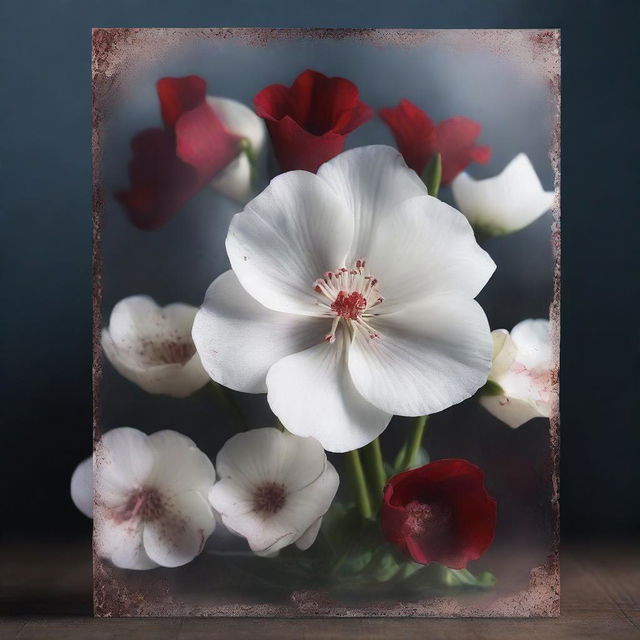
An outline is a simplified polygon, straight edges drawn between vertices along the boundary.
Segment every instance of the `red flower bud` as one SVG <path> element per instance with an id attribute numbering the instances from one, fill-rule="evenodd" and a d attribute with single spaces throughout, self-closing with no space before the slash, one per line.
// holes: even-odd
<path id="1" fill-rule="evenodd" d="M 475 142 L 481 131 L 481 125 L 463 116 L 452 117 L 435 125 L 426 113 L 404 98 L 397 107 L 381 109 L 380 116 L 390 128 L 396 140 L 398 147 L 408 166 L 421 175 L 427 164 L 436 153 L 440 153 L 442 158 L 442 185 L 448 184 L 472 162 L 486 164 L 491 158 L 491 148 L 487 146 L 476 146 Z"/>
<path id="2" fill-rule="evenodd" d="M 496 502 L 488 494 L 483 483 L 483 473 L 478 467 L 463 459 L 444 459 L 392 476 L 385 488 L 381 516 L 381 524 L 385 537 L 416 562 L 423 564 L 437 562 L 453 569 L 464 569 L 469 561 L 478 559 L 490 545 L 494 537 L 496 522 Z"/>
<path id="3" fill-rule="evenodd" d="M 258 93 L 254 99 L 256 113 L 265 119 L 271 138 L 275 154 L 282 171 L 301 169 L 314 172 L 324 163 L 340 153 L 344 147 L 346 136 L 373 116 L 373 110 L 359 99 L 357 86 L 345 78 L 335 77 L 330 78 L 314 70 L 306 70 L 298 76 L 291 87 L 277 84 L 269 85 Z"/>
<path id="4" fill-rule="evenodd" d="M 238 154 L 240 137 L 228 132 L 214 111 L 206 101 L 206 80 L 197 76 L 189 76 L 182 78 L 161 78 L 156 85 L 165 128 L 147 129 L 137 134 L 131 141 L 133 156 L 129 166 L 130 188 L 117 193 L 116 197 L 123 205 L 131 222 L 142 230 L 159 228 Z"/>

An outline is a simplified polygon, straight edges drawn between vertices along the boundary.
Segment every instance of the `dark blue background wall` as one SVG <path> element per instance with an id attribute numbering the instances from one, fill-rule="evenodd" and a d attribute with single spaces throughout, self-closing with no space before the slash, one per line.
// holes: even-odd
<path id="1" fill-rule="evenodd" d="M 478 0 L 462 1 L 399 0 L 395 2 L 327 0 L 320 2 L 287 1 L 125 0 L 4 0 L 0 5 L 0 203 L 2 249 L 0 269 L 2 423 L 0 451 L 2 534 L 87 532 L 88 526 L 68 500 L 69 472 L 90 448 L 91 398 L 91 161 L 90 28 L 94 26 L 318 26 L 333 27 L 490 28 L 561 27 L 563 55 L 562 96 L 562 270 L 562 514 L 565 537 L 640 530 L 639 327 L 639 294 L 637 234 L 640 211 L 637 184 L 638 129 L 634 119 L 640 108 L 637 84 L 639 2 Z"/>

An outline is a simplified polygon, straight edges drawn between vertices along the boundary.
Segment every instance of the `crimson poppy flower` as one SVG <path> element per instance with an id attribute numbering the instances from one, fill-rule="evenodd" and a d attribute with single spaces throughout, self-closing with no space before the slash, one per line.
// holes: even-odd
<path id="1" fill-rule="evenodd" d="M 314 172 L 325 162 L 342 152 L 347 135 L 372 117 L 374 111 L 359 99 L 358 87 L 347 79 L 339 77 L 328 77 L 316 71 L 306 70 L 297 77 L 291 87 L 278 84 L 269 85 L 258 93 L 254 99 L 256 113 L 265 119 L 272 141 L 275 154 L 282 171 L 301 169 Z"/>
<path id="2" fill-rule="evenodd" d="M 488 494 L 483 483 L 483 473 L 478 467 L 463 459 L 443 459 L 397 474 L 391 478 L 385 488 L 381 514 L 381 524 L 385 537 L 418 563 L 425 564 L 436 562 L 453 569 L 464 569 L 469 561 L 478 559 L 490 545 L 494 537 L 496 521 L 496 502 Z"/>
<path id="3" fill-rule="evenodd" d="M 481 131 L 481 126 L 473 120 L 460 116 L 449 118 L 436 125 L 432 121 L 427 114 L 408 100 L 402 99 L 397 107 L 380 109 L 380 116 L 390 128 L 395 138 L 400 151 L 408 165 L 420 175 L 436 153 L 440 153 L 442 160 L 442 185 L 448 184 L 472 162 L 485 164 L 491 159 L 491 148 L 487 146 L 477 146 L 475 142 Z"/>
<path id="4" fill-rule="evenodd" d="M 240 200 L 246 199 L 249 188 L 250 166 L 245 154 L 240 154 L 244 139 L 258 153 L 264 138 L 264 124 L 249 108 L 234 100 L 206 96 L 206 80 L 193 75 L 181 78 L 161 78 L 156 85 L 164 127 L 148 129 L 137 134 L 131 141 L 133 156 L 129 165 L 130 187 L 115 194 L 133 224 L 142 229 L 154 229 L 159 227 L 175 214 L 188 200 L 209 183 L 219 191 Z"/>

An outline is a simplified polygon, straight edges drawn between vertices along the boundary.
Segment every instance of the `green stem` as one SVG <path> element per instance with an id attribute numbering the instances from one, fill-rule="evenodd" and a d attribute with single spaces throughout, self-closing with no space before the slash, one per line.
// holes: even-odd
<path id="1" fill-rule="evenodd" d="M 415 421 L 410 433 L 404 458 L 402 465 L 402 469 L 408 469 L 412 466 L 421 445 L 428 416 L 419 416 Z"/>
<path id="2" fill-rule="evenodd" d="M 363 469 L 358 450 L 354 450 L 345 453 L 346 463 L 356 497 L 356 502 L 361 515 L 366 519 L 373 519 L 373 514 L 367 485 Z"/>
<path id="3" fill-rule="evenodd" d="M 375 489 L 374 495 L 375 505 L 379 502 L 383 494 L 387 479 L 382 454 L 379 438 L 375 438 L 372 442 L 365 446 L 362 451 L 365 462 L 368 469 L 369 475 L 373 480 L 373 485 Z"/>
<path id="4" fill-rule="evenodd" d="M 422 178 L 428 190 L 428 194 L 437 198 L 441 182 L 442 170 L 442 163 L 441 154 L 437 153 L 429 162 L 423 171 Z"/>
<path id="5" fill-rule="evenodd" d="M 211 394 L 216 400 L 234 419 L 240 430 L 244 430 L 248 428 L 248 424 L 244 415 L 240 407 L 227 388 L 213 381 L 208 386 Z"/>

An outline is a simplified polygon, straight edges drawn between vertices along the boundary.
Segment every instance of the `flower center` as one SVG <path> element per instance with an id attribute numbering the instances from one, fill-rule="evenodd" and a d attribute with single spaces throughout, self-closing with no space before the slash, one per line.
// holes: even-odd
<path id="1" fill-rule="evenodd" d="M 416 502 L 412 502 L 407 505 L 404 525 L 406 533 L 414 537 L 419 537 L 428 534 L 434 534 L 449 526 L 450 517 L 446 510 L 430 504 Z"/>
<path id="2" fill-rule="evenodd" d="M 254 494 L 253 500 L 254 510 L 259 513 L 266 515 L 273 515 L 282 509 L 286 501 L 286 491 L 284 485 L 273 482 L 266 482 L 257 488 Z"/>
<path id="3" fill-rule="evenodd" d="M 137 491 L 130 496 L 125 506 L 117 515 L 116 520 L 120 522 L 132 519 L 138 517 L 144 521 L 148 522 L 160 519 L 165 511 L 165 507 L 164 500 L 161 493 L 156 488 L 144 488 Z"/>
<path id="4" fill-rule="evenodd" d="M 314 290 L 322 296 L 322 300 L 317 303 L 324 307 L 326 315 L 333 317 L 333 322 L 330 333 L 324 338 L 329 342 L 334 343 L 337 327 L 341 320 L 348 326 L 358 326 L 368 331 L 370 339 L 380 337 L 368 323 L 366 318 L 373 314 L 369 311 L 384 300 L 377 287 L 378 280 L 366 271 L 366 260 L 360 259 L 350 268 L 343 267 L 325 273 L 314 284 Z"/>
<path id="5" fill-rule="evenodd" d="M 138 354 L 145 364 L 150 365 L 175 364 L 184 364 L 189 361 L 196 351 L 195 346 L 192 342 L 183 342 L 176 340 L 164 340 L 160 341 L 144 340 Z"/>

